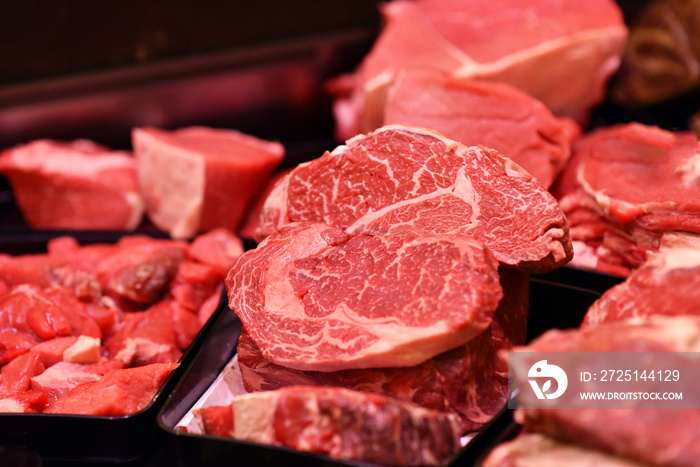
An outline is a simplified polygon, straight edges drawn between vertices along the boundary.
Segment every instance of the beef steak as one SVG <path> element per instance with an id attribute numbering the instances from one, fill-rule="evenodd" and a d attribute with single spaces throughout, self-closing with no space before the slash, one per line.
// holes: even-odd
<path id="1" fill-rule="evenodd" d="M 237 314 L 265 357 L 281 365 L 304 370 L 330 371 L 354 368 L 408 366 L 416 365 L 440 353 L 465 343 L 487 327 L 502 295 L 495 259 L 479 241 L 459 235 L 438 235 L 415 237 L 351 235 L 325 224 L 297 223 L 285 227 L 269 237 L 256 248 L 243 254 L 229 273 L 226 282 L 230 306 Z"/>
<path id="2" fill-rule="evenodd" d="M 570 156 L 572 141 L 580 134 L 580 128 L 571 119 L 557 118 L 540 102 L 520 90 L 505 83 L 473 80 L 460 80 L 429 70 L 412 70 L 400 72 L 390 90 L 386 104 L 384 123 L 389 124 L 400 124 L 430 128 L 466 145 L 482 145 L 496 150 L 513 160 L 542 183 L 545 188 L 549 187 Z"/>
<path id="3" fill-rule="evenodd" d="M 383 124 L 383 112 L 388 89 L 399 71 L 418 68 L 439 70 L 460 78 L 468 77 L 509 83 L 543 102 L 558 116 L 569 116 L 585 124 L 592 108 L 603 100 L 606 83 L 619 65 L 627 37 L 627 31 L 620 8 L 613 0 L 593 0 L 586 2 L 559 0 L 528 2 L 513 0 L 494 2 L 487 0 L 404 0 L 381 3 L 381 11 L 385 19 L 384 27 L 370 52 L 352 75 L 343 75 L 329 85 L 334 91 L 336 98 L 334 108 L 338 136 L 344 139 L 374 130 Z"/>
<path id="4" fill-rule="evenodd" d="M 638 408 L 644 401 L 630 399 L 620 402 L 619 408 L 590 408 L 572 409 L 550 408 L 518 408 L 513 416 L 527 431 L 545 434 L 557 440 L 637 460 L 646 465 L 671 466 L 689 466 L 697 464 L 700 448 L 694 435 L 700 431 L 700 408 L 689 408 L 681 410 Z M 673 362 L 669 366 L 691 369 L 697 365 L 695 357 L 700 349 L 700 316 L 651 316 L 643 322 L 627 321 L 606 323 L 580 330 L 550 330 L 526 346 L 515 349 L 524 352 L 673 352 Z M 513 368 L 514 377 L 522 382 L 526 379 L 530 366 L 528 362 Z M 610 388 L 609 382 L 594 381 L 586 385 L 588 391 L 604 391 Z M 696 376 L 687 371 L 685 382 Z M 693 394 L 684 394 L 684 400 L 693 398 Z"/>
<path id="5" fill-rule="evenodd" d="M 623 282 L 606 291 L 587 311 L 582 324 L 583 328 L 614 321 L 619 321 L 631 318 L 645 318 L 652 315 L 700 315 L 700 250 L 693 248 L 678 248 L 661 252 L 651 256 L 649 260 L 637 269 Z"/>
<path id="6" fill-rule="evenodd" d="M 388 125 L 368 135 L 360 135 L 319 158 L 298 166 L 278 184 L 268 197 L 262 211 L 258 237 L 262 238 L 285 224 L 302 221 L 321 222 L 344 229 L 350 234 L 415 235 L 458 234 L 474 237 L 484 242 L 500 263 L 535 272 L 549 271 L 569 261 L 573 255 L 568 235 L 568 224 L 554 197 L 536 180 L 510 159 L 493 150 L 482 147 L 469 147 L 429 130 L 399 125 Z"/>
<path id="7" fill-rule="evenodd" d="M 626 276 L 666 243 L 696 243 L 700 228 L 700 154 L 697 136 L 688 131 L 675 132 L 639 123 L 625 123 L 593 130 L 575 143 L 573 156 L 553 190 L 569 220 L 572 240 L 577 242 L 574 264 Z M 682 239 L 679 234 L 687 235 L 687 239 Z"/>

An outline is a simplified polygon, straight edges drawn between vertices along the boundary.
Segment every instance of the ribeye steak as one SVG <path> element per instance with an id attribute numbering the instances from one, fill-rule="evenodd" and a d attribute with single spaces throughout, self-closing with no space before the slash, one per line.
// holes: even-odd
<path id="1" fill-rule="evenodd" d="M 237 314 L 265 357 L 278 364 L 304 370 L 333 371 L 342 369 L 416 365 L 440 353 L 465 343 L 487 328 L 502 296 L 496 261 L 481 242 L 461 235 L 435 235 L 420 237 L 349 235 L 342 230 L 322 224 L 296 223 L 285 227 L 269 237 L 256 248 L 243 254 L 229 273 L 226 282 L 230 306 Z"/>
<path id="2" fill-rule="evenodd" d="M 401 125 L 388 125 L 370 134 L 356 137 L 319 158 L 300 165 L 278 183 L 267 199 L 262 211 L 258 237 L 262 238 L 285 224 L 302 221 L 322 222 L 344 229 L 351 234 L 427 235 L 456 234 L 471 236 L 483 241 L 501 263 L 535 272 L 549 271 L 569 261 L 573 255 L 568 235 L 568 224 L 554 197 L 536 180 L 510 159 L 493 150 L 483 147 L 469 147 L 429 130 Z"/>

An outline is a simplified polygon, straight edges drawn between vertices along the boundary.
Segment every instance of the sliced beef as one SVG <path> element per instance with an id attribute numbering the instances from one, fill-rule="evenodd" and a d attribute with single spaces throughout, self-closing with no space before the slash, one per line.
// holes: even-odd
<path id="1" fill-rule="evenodd" d="M 496 150 L 514 161 L 548 188 L 564 166 L 571 153 L 571 142 L 580 134 L 580 128 L 571 119 L 557 118 L 540 102 L 523 92 L 505 83 L 473 80 L 459 80 L 437 72 L 426 70 L 412 70 L 399 73 L 390 89 L 386 104 L 384 124 L 400 124 L 430 128 L 468 146 L 482 145 Z"/>
<path id="2" fill-rule="evenodd" d="M 10 182 L 18 206 L 27 222 L 35 228 L 50 229 L 86 229 L 133 230 L 140 224 L 145 209 L 136 182 L 135 161 L 130 153 L 111 150 L 88 141 L 61 142 L 46 140 L 39 140 L 6 150 L 0 154 L 0 174 L 5 175 Z"/>
<path id="3" fill-rule="evenodd" d="M 482 147 L 469 147 L 429 130 L 390 124 L 368 135 L 361 135 L 319 158 L 296 167 L 273 191 L 264 205 L 258 237 L 262 238 L 285 224 L 302 221 L 322 222 L 344 229 L 350 234 L 393 235 L 413 236 L 418 235 L 459 234 L 477 238 L 485 243 L 500 263 L 542 273 L 570 261 L 572 254 L 567 222 L 555 199 L 533 177 L 512 161 L 496 151 Z"/>
<path id="4" fill-rule="evenodd" d="M 298 369 L 326 371 L 354 368 L 416 365 L 442 352 L 465 343 L 487 327 L 502 295 L 496 261 L 480 242 L 460 235 L 440 235 L 413 237 L 350 235 L 339 229 L 322 224 L 301 223 L 287 226 L 271 236 L 257 248 L 242 255 L 226 280 L 230 306 L 237 314 L 265 356 L 276 363 Z"/>
<path id="5" fill-rule="evenodd" d="M 566 168 L 554 191 L 564 212 L 570 220 L 571 237 L 576 246 L 576 254 L 572 264 L 627 275 L 646 261 L 649 256 L 666 244 L 697 243 L 697 235 L 700 231 L 700 161 L 698 138 L 691 132 L 674 132 L 636 122 L 595 129 L 575 143 L 572 162 Z M 682 239 L 681 234 L 689 238 Z"/>
<path id="6" fill-rule="evenodd" d="M 386 23 L 372 49 L 352 76 L 343 76 L 328 85 L 336 96 L 334 109 L 339 137 L 343 139 L 371 131 L 383 124 L 383 114 L 388 88 L 400 71 L 408 69 L 434 69 L 462 78 L 471 77 L 509 83 L 543 102 L 558 116 L 569 116 L 585 124 L 592 108 L 603 100 L 606 84 L 619 65 L 627 37 L 627 30 L 619 6 L 613 0 L 598 0 L 586 2 L 571 2 L 564 0 L 525 2 L 514 0 L 496 2 L 455 0 L 404 0 L 383 3 L 380 8 Z"/>
<path id="7" fill-rule="evenodd" d="M 653 315 L 700 315 L 700 250 L 693 248 L 678 248 L 661 252 L 651 256 L 649 260 L 630 274 L 626 280 L 610 289 L 589 308 L 583 320 L 582 327 L 596 326 L 603 323 L 635 318 L 643 319 Z"/>
<path id="8" fill-rule="evenodd" d="M 599 408 L 566 409 L 556 408 L 518 408 L 513 416 L 527 431 L 541 433 L 560 441 L 632 459 L 645 464 L 661 466 L 696 466 L 700 450 L 695 435 L 700 429 L 700 408 L 689 408 L 684 410 L 639 408 L 640 401 L 628 400 L 620 403 L 620 407 L 607 409 Z M 525 347 L 515 349 L 524 352 L 674 352 L 674 368 L 694 368 L 695 363 L 694 357 L 700 349 L 700 316 L 651 316 L 641 323 L 626 321 L 606 323 L 580 330 L 550 330 Z M 513 368 L 514 377 L 522 382 L 526 378 L 530 367 L 527 362 Z M 604 391 L 611 386 L 608 382 L 593 382 L 586 386 L 589 391 Z M 689 371 L 682 371 L 692 379 Z"/>
<path id="9" fill-rule="evenodd" d="M 175 238 L 192 238 L 195 234 L 223 226 L 235 232 L 257 194 L 262 190 L 273 172 L 284 156 L 284 147 L 279 143 L 266 141 L 232 130 L 221 130 L 202 127 L 190 127 L 171 131 L 154 128 L 137 128 L 133 130 L 132 139 L 136 160 L 139 185 L 145 201 L 148 215 L 155 225 L 168 232 Z"/>
<path id="10" fill-rule="evenodd" d="M 460 448 L 458 425 L 450 415 L 426 409 L 380 395 L 338 388 L 295 386 L 275 391 L 268 391 L 235 397 L 230 411 L 223 408 L 207 408 L 203 410 L 209 426 L 225 426 L 231 417 L 233 422 L 233 437 L 242 440 L 282 446 L 308 452 L 325 454 L 336 459 L 358 461 L 397 466 L 441 465 Z M 221 422 L 214 422 L 213 417 L 221 417 Z M 217 431 L 225 436 L 227 429 Z"/>
<path id="11" fill-rule="evenodd" d="M 535 433 L 520 434 L 513 440 L 501 444 L 491 451 L 481 465 L 483 467 L 550 466 L 587 467 L 643 467 L 647 465 L 632 460 L 623 458 L 598 451 L 581 447 L 571 444 L 558 442 L 548 437 Z"/>

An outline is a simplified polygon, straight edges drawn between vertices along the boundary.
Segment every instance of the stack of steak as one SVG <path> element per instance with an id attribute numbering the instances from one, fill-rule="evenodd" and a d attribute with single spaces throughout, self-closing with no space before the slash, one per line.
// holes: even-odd
<path id="1" fill-rule="evenodd" d="M 653 252 L 681 245 L 697 245 L 700 231 L 700 183 L 700 146 L 696 135 L 688 131 L 673 132 L 637 123 L 628 123 L 593 130 L 575 143 L 573 156 L 554 190 L 569 221 L 576 254 L 572 264 L 624 276 L 645 262 Z"/>
<path id="2" fill-rule="evenodd" d="M 669 370 L 675 370 L 692 386 L 697 373 L 697 353 L 700 349 L 700 250 L 693 248 L 678 248 L 654 254 L 624 281 L 610 289 L 589 308 L 580 329 L 566 330 L 550 330 L 525 347 L 517 347 L 515 351 L 534 352 L 646 352 L 644 361 L 653 369 L 654 353 L 671 352 L 676 354 L 663 356 Z M 683 392 L 684 409 L 640 407 L 636 399 L 620 401 L 615 408 L 548 409 L 523 407 L 516 410 L 515 418 L 524 428 L 524 433 L 513 441 L 498 446 L 489 456 L 484 465 L 488 467 L 498 467 L 524 464 L 529 461 L 541 465 L 594 465 L 607 467 L 645 465 L 668 466 L 694 466 L 700 454 L 697 438 L 700 428 L 700 408 L 692 406 L 695 395 Z M 672 383 L 659 381 L 659 389 L 667 391 L 678 390 Z M 527 374 L 528 368 L 512 368 L 518 380 Z M 608 381 L 597 386 L 601 391 L 611 387 Z M 579 464 L 569 462 L 575 456 Z M 630 382 L 629 391 L 636 389 Z"/>
<path id="3" fill-rule="evenodd" d="M 360 135 L 319 158 L 298 166 L 278 182 L 262 209 L 257 248 L 244 253 L 230 271 L 226 283 L 230 306 L 244 323 L 237 354 L 245 389 L 253 393 L 236 398 L 231 406 L 202 408 L 196 413 L 204 426 L 218 427 L 217 434 L 383 464 L 440 464 L 459 448 L 459 436 L 478 429 L 505 405 L 507 365 L 496 352 L 524 343 L 530 273 L 550 271 L 571 259 L 567 221 L 555 200 L 540 183 L 511 160 L 486 147 L 469 147 L 428 130 L 391 124 L 366 135 Z M 381 442 L 382 431 L 361 446 L 340 442 L 339 431 L 344 441 L 368 423 L 397 429 L 404 443 L 390 446 Z M 347 407 L 357 407 L 354 417 L 365 422 L 348 423 Z M 440 429 L 424 430 L 425 423 Z"/>

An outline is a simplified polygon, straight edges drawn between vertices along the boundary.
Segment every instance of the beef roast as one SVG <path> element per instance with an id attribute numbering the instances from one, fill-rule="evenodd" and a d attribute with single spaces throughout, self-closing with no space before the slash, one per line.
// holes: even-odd
<path id="1" fill-rule="evenodd" d="M 559 199 L 561 207 L 569 220 L 572 240 L 576 243 L 576 254 L 572 264 L 611 272 L 626 276 L 666 243 L 698 242 L 692 239 L 700 233 L 700 161 L 698 138 L 690 131 L 674 132 L 636 122 L 595 129 L 575 143 L 572 159 L 553 191 Z M 687 234 L 688 238 L 684 240 L 678 234 Z"/>
<path id="2" fill-rule="evenodd" d="M 569 261 L 572 255 L 567 222 L 555 199 L 533 177 L 512 161 L 496 151 L 482 147 L 468 147 L 429 130 L 399 125 L 388 125 L 368 135 L 360 135 L 319 158 L 300 165 L 281 181 L 269 196 L 264 206 L 258 235 L 260 239 L 286 224 L 301 221 L 323 222 L 343 229 L 352 234 L 426 235 L 457 234 L 471 236 L 483 241 L 501 263 L 537 272 L 549 271 Z"/>
<path id="3" fill-rule="evenodd" d="M 385 124 L 400 124 L 430 128 L 468 146 L 481 145 L 494 149 L 513 160 L 542 183 L 544 187 L 549 187 L 570 156 L 572 141 L 580 134 L 580 127 L 570 119 L 554 117 L 543 104 L 520 90 L 504 83 L 472 80 L 460 80 L 429 70 L 412 70 L 399 73 L 388 94 L 384 120 Z"/>
<path id="4" fill-rule="evenodd" d="M 441 465 L 460 448 L 458 427 L 451 415 L 430 410 L 380 395 L 338 388 L 305 386 L 295 386 L 275 391 L 267 391 L 235 397 L 231 408 L 211 407 L 199 410 L 199 418 L 208 421 L 206 426 L 214 427 L 219 435 L 232 433 L 236 439 L 287 447 L 308 452 L 325 454 L 336 459 L 359 461 L 392 466 L 416 466 Z M 230 421 L 232 428 L 225 428 Z"/>
<path id="5" fill-rule="evenodd" d="M 628 37 L 621 10 L 613 0 L 574 2 L 566 0 L 527 2 L 515 0 L 494 2 L 486 0 L 401 0 L 380 4 L 386 24 L 372 49 L 354 74 L 340 77 L 329 85 L 336 97 L 334 108 L 338 135 L 343 139 L 371 131 L 383 124 L 383 114 L 387 90 L 398 72 L 405 69 L 428 68 L 446 72 L 461 78 L 471 77 L 506 82 L 519 88 L 546 104 L 557 115 L 571 117 L 582 123 L 587 120 L 592 107 L 603 100 L 607 80 L 618 67 Z"/>
<path id="6" fill-rule="evenodd" d="M 356 368 L 416 365 L 440 353 L 465 343 L 487 327 L 502 295 L 496 261 L 480 241 L 458 235 L 436 235 L 420 237 L 349 235 L 342 230 L 322 224 L 296 223 L 285 227 L 269 237 L 256 248 L 243 254 L 229 273 L 226 282 L 230 306 L 237 314 L 265 357 L 276 363 L 297 369 L 327 371 Z"/>
<path id="7" fill-rule="evenodd" d="M 134 128 L 132 135 L 139 187 L 144 198 L 148 215 L 155 225 L 168 232 L 175 238 L 190 238 L 198 233 L 219 227 L 223 227 L 235 232 L 255 197 L 263 188 L 284 155 L 284 148 L 280 143 L 266 141 L 233 130 L 213 129 L 202 127 L 189 127 L 172 131 L 150 128 Z"/>
<path id="8" fill-rule="evenodd" d="M 631 273 L 625 281 L 608 290 L 588 309 L 581 327 L 595 326 L 601 323 L 624 320 L 631 318 L 645 318 L 652 315 L 700 315 L 700 250 L 693 248 L 675 248 L 655 254 L 648 261 Z"/>
<path id="9" fill-rule="evenodd" d="M 27 223 L 36 228 L 48 229 L 131 230 L 136 228 L 142 220 L 144 205 L 137 185 L 134 159 L 130 153 L 122 151 L 113 151 L 105 147 L 86 140 L 67 142 L 38 140 L 33 142 L 5 150 L 0 155 L 0 173 L 9 179 L 17 204 Z"/>

